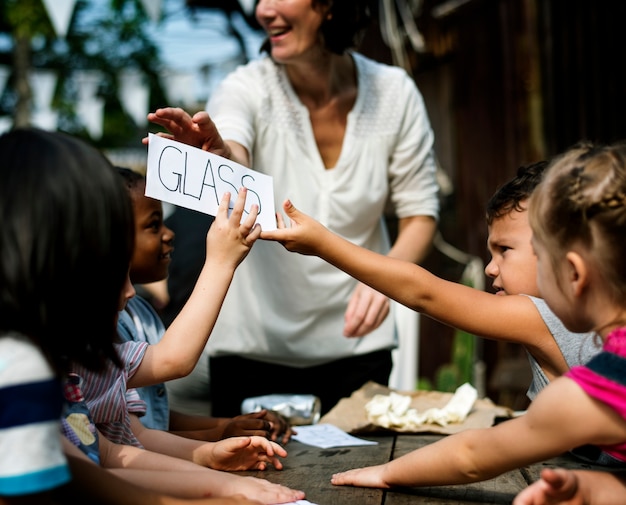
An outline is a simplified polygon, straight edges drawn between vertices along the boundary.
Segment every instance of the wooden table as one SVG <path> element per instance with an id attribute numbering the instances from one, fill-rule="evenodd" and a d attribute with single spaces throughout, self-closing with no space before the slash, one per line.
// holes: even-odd
<path id="1" fill-rule="evenodd" d="M 281 472 L 271 469 L 261 472 L 242 472 L 248 475 L 252 475 L 296 489 L 305 491 L 307 500 L 318 505 L 398 505 L 417 504 L 424 505 L 437 504 L 441 505 L 460 504 L 510 504 L 516 494 L 538 478 L 543 467 L 594 468 L 568 455 L 506 473 L 496 478 L 478 483 L 464 485 L 414 488 L 403 488 L 394 491 L 330 485 L 331 474 L 352 468 L 381 464 L 439 439 L 441 435 L 374 435 L 361 437 L 371 440 L 376 440 L 379 445 L 323 449 L 310 446 L 292 440 L 287 445 L 288 457 L 283 460 L 284 468 Z"/>

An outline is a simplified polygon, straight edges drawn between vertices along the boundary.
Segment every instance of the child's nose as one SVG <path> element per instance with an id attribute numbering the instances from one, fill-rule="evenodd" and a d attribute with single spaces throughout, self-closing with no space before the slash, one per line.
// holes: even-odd
<path id="1" fill-rule="evenodd" d="M 175 237 L 175 233 L 169 228 L 165 226 L 164 225 L 164 229 L 162 237 L 163 242 L 170 244 L 174 241 Z"/>
<path id="2" fill-rule="evenodd" d="M 488 277 L 493 278 L 497 277 L 498 273 L 498 269 L 496 264 L 492 258 L 489 263 L 485 266 L 484 272 Z"/>

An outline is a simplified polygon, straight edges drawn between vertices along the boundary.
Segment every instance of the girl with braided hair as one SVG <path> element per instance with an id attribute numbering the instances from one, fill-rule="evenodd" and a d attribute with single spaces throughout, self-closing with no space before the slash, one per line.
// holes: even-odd
<path id="1" fill-rule="evenodd" d="M 575 146 L 553 161 L 542 181 L 529 199 L 529 218 L 533 233 L 532 243 L 537 257 L 537 281 L 542 298 L 571 332 L 594 331 L 604 344 L 603 350 L 585 365 L 574 367 L 562 377 L 555 379 L 537 395 L 525 415 L 490 428 L 464 431 L 417 450 L 384 465 L 348 471 L 332 476 L 332 484 L 378 487 L 460 484 L 489 479 L 510 470 L 548 459 L 585 444 L 597 445 L 618 460 L 626 461 L 626 263 L 626 252 L 626 146 L 599 146 L 583 144 Z"/>

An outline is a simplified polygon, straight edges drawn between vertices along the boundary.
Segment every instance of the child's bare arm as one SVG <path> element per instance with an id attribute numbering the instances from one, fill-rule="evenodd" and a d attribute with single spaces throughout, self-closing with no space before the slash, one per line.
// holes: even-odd
<path id="1" fill-rule="evenodd" d="M 136 416 L 131 416 L 131 423 L 134 434 L 146 449 L 163 454 L 189 461 L 202 466 L 220 470 L 240 471 L 253 469 L 264 470 L 270 465 L 282 470 L 282 464 L 279 458 L 286 457 L 287 453 L 281 446 L 262 437 L 233 437 L 216 442 L 207 442 L 181 437 L 165 431 L 148 429 L 143 426 Z"/>
<path id="2" fill-rule="evenodd" d="M 589 397 L 569 378 L 558 378 L 539 394 L 525 415 L 486 429 L 465 431 L 442 439 L 383 465 L 347 471 L 333 476 L 332 483 L 338 485 L 349 485 L 384 488 L 398 486 L 430 486 L 460 484 L 486 480 L 511 470 L 557 456 L 575 447 L 586 444 L 607 445 L 618 443 L 626 439 L 626 428 L 619 415 Z M 583 417 L 585 422 L 576 422 Z"/>
<path id="3" fill-rule="evenodd" d="M 61 503 L 74 503 L 76 496 L 82 496 L 89 504 L 106 505 L 141 505 L 145 504 L 172 505 L 255 505 L 281 503 L 299 500 L 304 497 L 304 493 L 260 479 L 250 477 L 246 478 L 208 469 L 201 469 L 197 471 L 161 471 L 134 469 L 124 469 L 106 470 L 85 459 L 72 456 L 67 456 L 74 477 L 73 482 L 55 494 L 65 498 Z"/>
<path id="4" fill-rule="evenodd" d="M 165 454 L 159 453 L 133 446 L 113 443 L 100 433 L 99 440 L 100 462 L 103 467 L 109 469 L 136 469 L 160 471 L 187 471 L 191 472 L 203 469 L 203 467 L 191 461 Z"/>
<path id="5" fill-rule="evenodd" d="M 225 194 L 221 201 L 217 215 L 207 234 L 207 254 L 205 263 L 192 293 L 184 307 L 157 344 L 150 345 L 136 373 L 129 379 L 128 388 L 150 385 L 185 376 L 192 371 L 200 357 L 215 323 L 236 268 L 245 257 L 260 234 L 260 228 L 255 222 L 258 211 L 257 205 L 252 205 L 246 218 L 241 222 L 245 209 L 246 189 L 241 189 L 232 212 L 228 217 L 229 194 Z"/>
<path id="6" fill-rule="evenodd" d="M 76 496 L 81 496 L 90 503 L 105 505 L 138 505 L 149 504 L 172 505 L 258 505 L 262 503 L 277 503 L 283 501 L 301 499 L 305 494 L 287 488 L 255 479 L 260 482 L 248 482 L 236 476 L 223 475 L 219 472 L 198 467 L 198 471 L 160 471 L 124 468 L 111 470 L 106 470 L 87 458 L 78 448 L 67 442 L 64 448 L 73 476 L 72 482 L 50 494 L 55 498 L 54 503 L 74 503 Z M 224 497 L 220 498 L 203 498 L 207 496 Z M 254 498 L 265 500 L 260 502 Z M 45 503 L 43 500 L 35 503 Z"/>
<path id="7" fill-rule="evenodd" d="M 204 468 L 198 471 L 162 471 L 127 469 L 108 470 L 113 474 L 138 486 L 144 487 L 154 492 L 166 494 L 177 498 L 186 500 L 193 499 L 195 504 L 196 499 L 206 496 L 211 496 L 207 505 L 252 505 L 271 504 L 289 501 L 296 501 L 303 493 L 256 478 L 239 476 L 216 471 Z"/>
<path id="8" fill-rule="evenodd" d="M 486 338 L 513 342 L 539 348 L 544 353 L 561 355 L 555 343 L 553 349 L 546 349 L 546 343 L 553 339 L 532 301 L 527 296 L 498 296 L 454 282 L 437 277 L 418 265 L 379 254 L 357 246 L 333 233 L 311 217 L 297 210 L 289 201 L 284 204 L 285 212 L 292 225 L 287 228 L 281 215 L 277 215 L 278 230 L 261 232 L 262 239 L 279 241 L 287 250 L 307 255 L 316 255 L 362 282 L 402 304 L 451 326 Z"/>
<path id="9" fill-rule="evenodd" d="M 262 436 L 274 441 L 279 441 L 283 444 L 287 443 L 293 432 L 289 422 L 279 414 L 268 410 L 261 411 L 237 416 L 230 418 L 218 418 L 205 416 L 189 415 L 174 411 L 170 411 L 170 427 L 169 431 L 183 437 L 206 441 L 215 441 L 234 436 Z"/>
<path id="10" fill-rule="evenodd" d="M 262 480 L 225 473 L 181 458 L 131 446 L 115 444 L 100 435 L 100 451 L 102 466 L 121 478 L 141 486 L 148 486 L 152 491 L 184 498 L 197 498 L 205 496 L 226 496 L 238 494 L 270 504 L 288 501 L 295 501 L 304 497 L 304 493 Z M 74 449 L 86 459 L 78 449 Z"/>

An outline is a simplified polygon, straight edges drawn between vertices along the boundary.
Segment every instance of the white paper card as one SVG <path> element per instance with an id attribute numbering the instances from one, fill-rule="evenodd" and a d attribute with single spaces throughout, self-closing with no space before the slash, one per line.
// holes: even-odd
<path id="1" fill-rule="evenodd" d="M 301 426 L 296 427 L 297 434 L 292 436 L 293 439 L 305 444 L 323 448 L 371 445 L 377 445 L 379 442 L 361 439 L 350 435 L 334 425 L 322 423 L 313 425 Z"/>
<path id="2" fill-rule="evenodd" d="M 246 187 L 248 191 L 242 220 L 246 218 L 252 205 L 258 205 L 259 213 L 256 222 L 260 224 L 263 230 L 267 231 L 276 229 L 276 222 L 273 187 L 273 178 L 250 169 L 232 161 L 186 144 L 163 138 L 157 135 L 149 134 L 149 142 L 146 179 L 146 196 L 215 216 L 224 192 L 231 192 L 230 210 L 232 210 L 240 187 Z"/>

